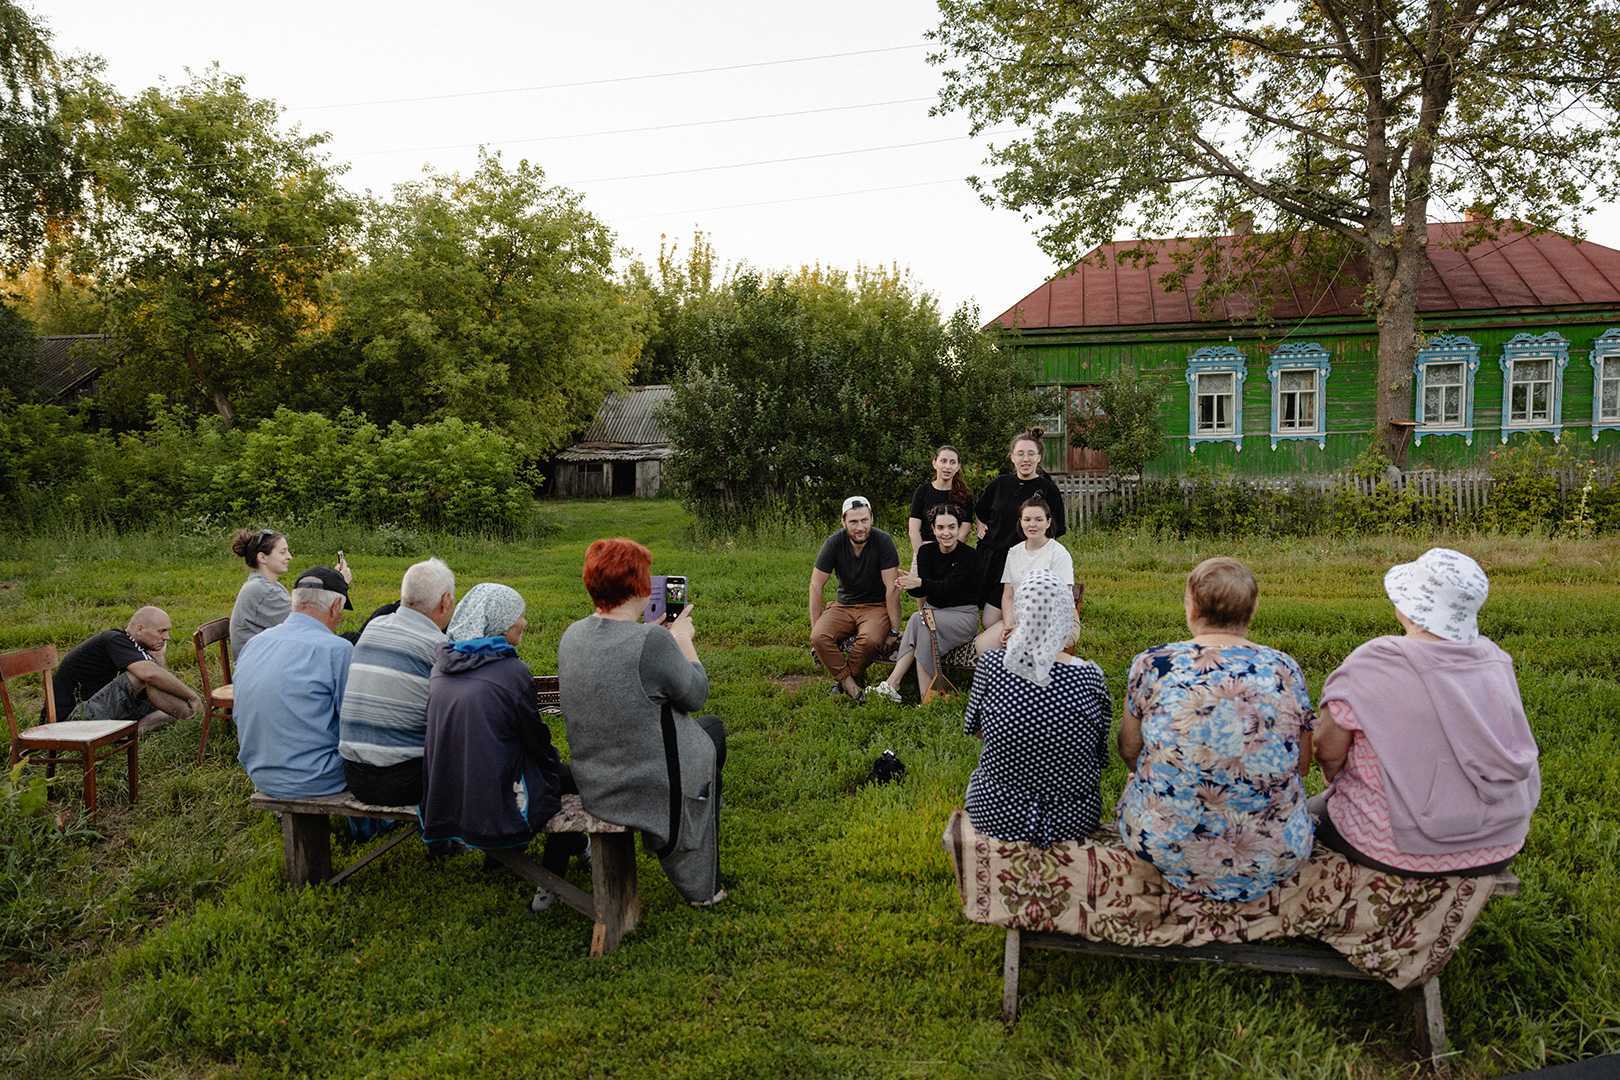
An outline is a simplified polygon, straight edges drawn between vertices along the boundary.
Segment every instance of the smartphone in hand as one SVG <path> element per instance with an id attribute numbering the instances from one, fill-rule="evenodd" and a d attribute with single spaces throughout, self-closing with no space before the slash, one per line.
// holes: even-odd
<path id="1" fill-rule="evenodd" d="M 674 620 L 686 608 L 688 583 L 686 576 L 654 575 L 651 579 L 651 594 L 643 612 L 643 622 L 649 624 L 666 624 Z"/>

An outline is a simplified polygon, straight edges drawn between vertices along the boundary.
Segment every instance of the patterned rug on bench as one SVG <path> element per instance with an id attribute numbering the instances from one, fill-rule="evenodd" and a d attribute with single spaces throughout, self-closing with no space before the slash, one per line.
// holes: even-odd
<path id="1" fill-rule="evenodd" d="M 977 834 L 961 809 L 953 814 L 944 833 L 967 919 L 1010 929 L 1057 932 L 1127 946 L 1185 946 L 1305 937 L 1326 943 L 1361 970 L 1401 990 L 1427 979 L 1444 967 L 1495 891 L 1497 877 L 1420 879 L 1385 874 L 1355 865 L 1319 844 L 1297 880 L 1257 900 L 1240 904 L 1214 901 L 1173 889 L 1152 866 L 1128 853 L 1112 831 L 1100 830 L 1087 841 L 1061 843 L 1044 850 L 1029 844 L 1004 842 Z"/>

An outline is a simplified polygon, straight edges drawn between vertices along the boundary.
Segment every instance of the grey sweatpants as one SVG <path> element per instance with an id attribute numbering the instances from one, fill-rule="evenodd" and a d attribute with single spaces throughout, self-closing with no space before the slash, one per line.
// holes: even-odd
<path id="1" fill-rule="evenodd" d="M 979 630 L 979 611 L 976 605 L 932 609 L 938 638 L 938 653 L 942 657 L 951 650 L 974 640 Z M 915 654 L 921 685 L 926 686 L 931 682 L 935 673 L 927 628 L 919 611 L 910 616 L 897 651 L 897 657 Z"/>

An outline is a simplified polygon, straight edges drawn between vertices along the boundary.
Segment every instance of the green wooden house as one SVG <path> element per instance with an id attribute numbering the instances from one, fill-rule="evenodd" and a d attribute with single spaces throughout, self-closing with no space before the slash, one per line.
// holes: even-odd
<path id="1" fill-rule="evenodd" d="M 1069 272 L 1045 283 L 995 320 L 1035 354 L 1040 383 L 1062 388 L 1066 408 L 1123 366 L 1164 377 L 1165 448 L 1146 470 L 1153 475 L 1178 475 L 1194 461 L 1254 477 L 1330 472 L 1352 461 L 1374 437 L 1377 343 L 1374 322 L 1360 309 L 1366 271 L 1349 262 L 1329 281 L 1283 276 L 1281 295 L 1263 321 L 1241 297 L 1201 311 L 1193 299 L 1204 280 L 1197 270 L 1171 290 L 1163 282 L 1187 240 L 1117 242 L 1098 247 Z M 1479 466 L 1493 448 L 1526 437 L 1550 437 L 1570 444 L 1582 457 L 1620 461 L 1620 250 L 1501 222 L 1493 239 L 1463 249 L 1460 239 L 1469 223 L 1432 223 L 1418 301 L 1420 348 L 1416 353 L 1412 426 L 1402 463 L 1406 469 L 1455 469 Z M 1106 458 L 1069 447 L 1064 415 L 1049 418 L 1045 466 L 1054 473 L 1104 472 Z"/>

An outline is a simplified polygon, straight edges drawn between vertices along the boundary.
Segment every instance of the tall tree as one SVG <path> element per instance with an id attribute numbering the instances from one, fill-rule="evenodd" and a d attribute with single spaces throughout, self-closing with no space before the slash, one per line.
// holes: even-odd
<path id="1" fill-rule="evenodd" d="M 61 58 L 54 52 L 47 27 L 11 0 L 0 0 L 0 266 L 16 269 L 37 255 L 49 233 L 77 211 L 86 175 L 83 162 L 75 147 L 74 132 L 86 101 L 82 92 L 91 82 L 100 62 L 85 58 Z"/>
<path id="2" fill-rule="evenodd" d="M 673 396 L 662 420 L 677 452 L 669 463 L 671 482 L 707 529 L 755 523 L 774 507 L 822 520 L 852 491 L 876 501 L 880 522 L 901 511 L 940 443 L 954 443 L 975 477 L 989 476 L 1005 460 L 1007 438 L 1052 406 L 1033 385 L 1029 360 L 997 334 L 984 331 L 977 311 L 966 305 L 944 320 L 934 298 L 897 270 L 861 268 L 851 274 L 819 267 L 769 276 L 743 269 L 688 312 L 693 327 L 684 342 Z"/>
<path id="3" fill-rule="evenodd" d="M 697 308 L 723 282 L 725 274 L 718 264 L 712 244 L 702 230 L 696 230 L 684 258 L 680 255 L 678 243 L 661 236 L 655 271 L 638 260 L 632 262 L 627 271 L 628 286 L 646 297 L 654 318 L 633 377 L 640 384 L 670 382 L 679 373 Z"/>
<path id="4" fill-rule="evenodd" d="M 212 408 L 230 425 L 242 398 L 252 399 L 257 413 L 273 410 L 289 353 L 318 322 L 321 279 L 348 258 L 348 235 L 358 220 L 358 203 L 337 183 L 341 170 L 320 151 L 328 136 L 282 129 L 278 104 L 249 95 L 241 78 L 212 68 L 172 91 L 153 88 L 117 106 L 115 117 L 86 144 L 102 195 L 89 217 L 81 268 L 91 269 L 106 303 L 108 328 L 118 342 L 116 366 L 102 380 L 101 392 L 130 409 L 150 392 L 165 392 Z"/>
<path id="5" fill-rule="evenodd" d="M 482 154 L 473 175 L 437 174 L 397 187 L 390 200 L 375 207 L 366 226 L 362 263 L 333 281 L 339 307 L 335 343 L 352 361 L 353 395 L 373 419 L 412 422 L 458 417 L 497 427 L 514 436 L 529 454 L 544 455 L 560 447 L 591 418 L 607 393 L 624 385 L 640 354 L 649 318 L 643 296 L 620 288 L 614 280 L 614 238 L 607 226 L 586 210 L 579 194 L 547 183 L 541 167 L 522 161 L 509 169 L 496 154 Z"/>
<path id="6" fill-rule="evenodd" d="M 932 60 L 944 70 L 938 109 L 967 113 L 977 134 L 1011 124 L 1015 133 L 991 148 L 993 200 L 1041 219 L 1039 242 L 1062 263 L 1128 227 L 1148 236 L 1186 228 L 1221 234 L 1235 217 L 1258 210 L 1261 226 L 1225 266 L 1250 283 L 1262 279 L 1268 265 L 1337 243 L 1339 270 L 1355 257 L 1368 282 L 1366 305 L 1379 327 L 1378 429 L 1386 445 L 1396 444 L 1392 421 L 1410 416 L 1417 288 L 1431 217 L 1460 217 L 1465 207 L 1576 232 L 1585 213 L 1620 193 L 1620 2 L 1610 0 L 1284 0 L 942 0 Z M 1198 255 L 1218 270 L 1223 260 L 1208 245 Z M 1468 240 L 1482 240 L 1491 226 L 1481 222 Z"/>

